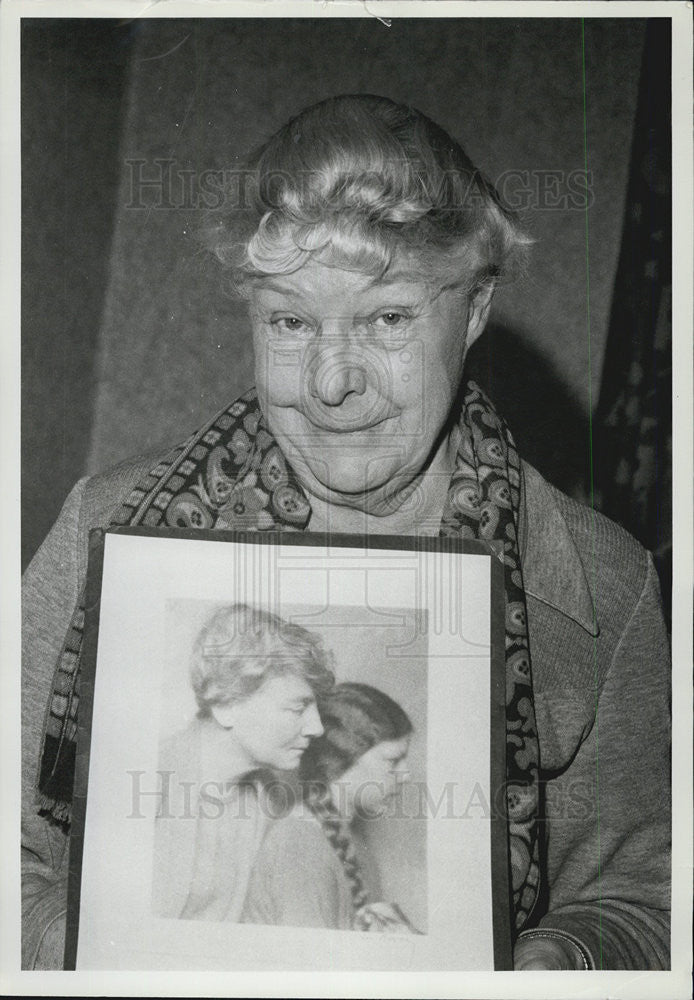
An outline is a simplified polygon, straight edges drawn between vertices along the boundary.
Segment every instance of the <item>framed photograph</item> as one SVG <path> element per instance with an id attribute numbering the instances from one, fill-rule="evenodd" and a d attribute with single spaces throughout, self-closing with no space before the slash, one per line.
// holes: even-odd
<path id="1" fill-rule="evenodd" d="M 185 531 L 126 528 L 91 533 L 76 791 L 71 851 L 66 968 L 82 970 L 478 970 L 511 969 L 506 806 L 502 564 L 483 543 L 462 540 Z"/>

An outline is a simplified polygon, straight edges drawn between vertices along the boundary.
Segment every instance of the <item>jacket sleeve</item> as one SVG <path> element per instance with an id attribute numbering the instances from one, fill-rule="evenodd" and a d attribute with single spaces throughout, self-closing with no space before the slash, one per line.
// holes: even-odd
<path id="1" fill-rule="evenodd" d="M 661 610 L 658 582 L 650 555 L 644 584 L 616 647 L 607 677 L 599 695 L 594 724 L 567 771 L 558 780 L 563 783 L 556 798 L 562 805 L 550 822 L 548 849 L 549 909 L 537 928 L 522 935 L 559 936 L 582 946 L 596 969 L 669 969 L 670 849 L 670 676 L 669 645 Z M 549 799 L 552 781 L 546 787 Z"/>
<path id="2" fill-rule="evenodd" d="M 86 556 L 86 546 L 80 530 L 80 512 L 87 479 L 78 483 L 67 498 L 59 518 L 24 574 L 22 585 L 22 844 L 21 851 L 22 883 L 22 969 L 62 969 L 67 895 L 68 838 L 60 828 L 38 815 L 35 800 L 35 789 L 42 746 L 45 717 L 52 686 L 53 674 L 79 594 Z"/>

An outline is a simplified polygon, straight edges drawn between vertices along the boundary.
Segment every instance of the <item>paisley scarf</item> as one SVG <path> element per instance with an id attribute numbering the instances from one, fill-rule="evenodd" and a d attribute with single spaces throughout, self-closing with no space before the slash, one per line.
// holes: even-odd
<path id="1" fill-rule="evenodd" d="M 460 424 L 460 443 L 442 519 L 440 535 L 487 540 L 503 560 L 506 601 L 506 796 L 515 929 L 522 929 L 537 899 L 539 876 L 538 797 L 538 750 L 522 572 L 517 532 L 521 474 L 518 453 L 508 428 L 480 389 L 473 382 L 467 384 Z M 151 470 L 113 514 L 110 526 L 133 525 L 246 530 L 304 530 L 312 514 L 309 502 L 265 423 L 254 389 L 226 408 Z M 79 694 L 79 665 L 84 619 L 84 592 L 71 620 L 64 647 L 56 667 L 43 744 L 38 783 L 40 813 L 69 828 L 76 747 Z"/>

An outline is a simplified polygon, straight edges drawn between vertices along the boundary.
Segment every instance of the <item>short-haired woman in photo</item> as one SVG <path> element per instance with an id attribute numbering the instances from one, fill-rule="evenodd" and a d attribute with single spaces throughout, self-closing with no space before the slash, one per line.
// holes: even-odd
<path id="1" fill-rule="evenodd" d="M 360 683 L 340 683 L 319 703 L 323 732 L 304 752 L 299 771 L 303 800 L 289 814 L 273 823 L 257 856 L 247 896 L 244 920 L 256 923 L 329 928 L 347 930 L 406 931 L 415 930 L 396 904 L 381 900 L 376 869 L 358 835 L 359 822 L 385 814 L 407 776 L 406 762 L 413 725 L 401 706 L 379 689 Z"/>
<path id="2" fill-rule="evenodd" d="M 323 732 L 315 700 L 330 689 L 334 680 L 327 654 L 318 636 L 277 616 L 241 603 L 218 609 L 196 638 L 191 667 L 191 678 L 199 713 L 184 731 L 169 737 L 161 748 L 159 764 L 163 795 L 155 827 L 153 907 L 158 915 L 190 919 L 238 921 L 243 908 L 250 871 L 274 808 L 269 790 L 277 771 L 295 771 L 312 740 Z"/>
<path id="3" fill-rule="evenodd" d="M 496 285 L 521 271 L 530 244 L 517 219 L 451 136 L 415 108 L 370 95 L 331 97 L 303 111 L 276 132 L 254 156 L 248 170 L 250 201 L 213 221 L 205 238 L 248 306 L 254 339 L 256 385 L 171 452 L 133 461 L 75 486 L 56 526 L 26 573 L 24 671 L 25 962 L 38 966 L 60 963 L 67 868 L 65 841 L 73 776 L 76 680 L 81 637 L 85 556 L 89 528 L 114 524 L 399 535 L 439 535 L 483 540 L 503 555 L 505 595 L 506 781 L 498 796 L 507 802 L 508 857 L 512 888 L 508 917 L 516 969 L 668 968 L 670 887 L 669 647 L 651 555 L 615 523 L 565 496 L 520 458 L 509 428 L 484 393 L 465 377 L 466 352 L 484 331 Z M 458 707 L 461 728 L 467 715 L 464 701 Z"/>

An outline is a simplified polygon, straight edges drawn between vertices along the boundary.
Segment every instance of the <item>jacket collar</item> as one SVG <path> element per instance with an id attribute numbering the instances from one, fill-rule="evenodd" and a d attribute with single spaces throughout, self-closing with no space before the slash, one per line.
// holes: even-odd
<path id="1" fill-rule="evenodd" d="M 556 502 L 553 489 L 532 466 L 523 463 L 522 491 L 519 519 L 519 539 L 525 592 L 573 620 L 595 638 L 600 631 L 592 595 L 585 569 L 568 526 Z M 533 513 L 528 517 L 528 509 Z"/>

